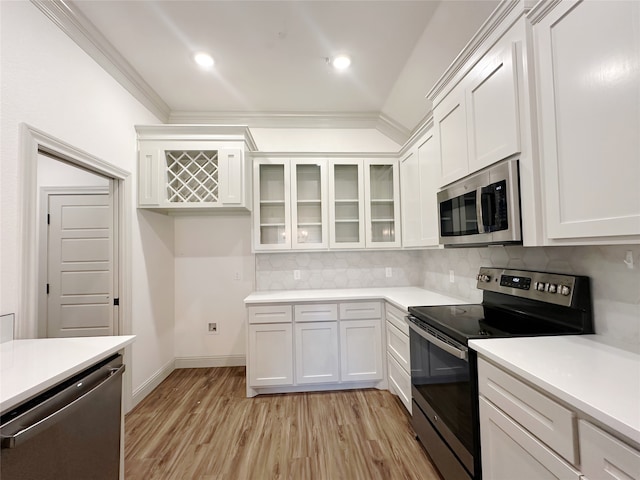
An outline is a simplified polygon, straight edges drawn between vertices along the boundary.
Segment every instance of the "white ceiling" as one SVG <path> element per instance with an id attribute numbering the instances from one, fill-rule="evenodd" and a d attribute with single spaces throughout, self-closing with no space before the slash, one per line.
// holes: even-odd
<path id="1" fill-rule="evenodd" d="M 273 1 L 215 0 L 203 1 L 77 0 L 64 2 L 87 18 L 173 112 L 205 113 L 218 112 L 269 115 L 288 113 L 311 115 L 383 115 L 400 127 L 410 131 L 427 111 L 421 104 L 418 118 L 412 103 L 425 103 L 424 96 L 447 66 L 498 3 L 494 0 L 447 0 Z M 354 61 L 348 72 L 335 72 L 325 60 L 339 53 L 348 53 Z M 191 58 L 196 51 L 207 51 L 217 60 L 214 69 L 207 72 L 199 70 Z M 431 51 L 437 64 L 426 73 L 420 64 L 429 65 Z M 416 73 L 429 79 L 429 85 L 416 80 Z M 437 28 L 444 31 L 434 38 Z"/>

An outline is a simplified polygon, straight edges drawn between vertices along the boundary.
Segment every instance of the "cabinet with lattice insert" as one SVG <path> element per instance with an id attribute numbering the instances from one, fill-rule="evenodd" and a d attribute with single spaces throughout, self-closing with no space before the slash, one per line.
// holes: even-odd
<path id="1" fill-rule="evenodd" d="M 137 126 L 139 159 L 138 168 L 138 207 L 152 209 L 172 214 L 197 210 L 213 212 L 224 210 L 251 211 L 251 152 L 256 149 L 248 128 L 241 126 L 196 125 L 157 125 L 153 126 Z"/>

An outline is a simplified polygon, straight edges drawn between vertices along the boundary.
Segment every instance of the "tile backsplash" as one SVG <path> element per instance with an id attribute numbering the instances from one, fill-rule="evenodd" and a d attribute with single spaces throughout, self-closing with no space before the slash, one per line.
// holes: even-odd
<path id="1" fill-rule="evenodd" d="M 256 254 L 256 289 L 261 290 L 418 286 L 478 303 L 482 297 L 481 291 L 477 290 L 475 277 L 480 266 L 517 268 L 584 275 L 591 276 L 596 332 L 628 349 L 640 352 L 640 245 L 613 246 L 531 247 L 512 246 L 502 247 L 396 251 L 378 251 Z M 624 262 L 628 251 L 632 252 L 635 264 L 632 270 Z M 299 270 L 300 280 L 294 280 L 294 270 Z M 386 269 L 391 267 L 391 277 L 386 276 Z M 450 271 L 453 271 L 454 282 L 450 282 Z"/>
<path id="2" fill-rule="evenodd" d="M 422 251 L 350 251 L 346 252 L 291 253 L 256 254 L 256 290 L 281 290 L 372 287 L 421 285 L 422 281 Z M 300 280 L 294 280 L 294 273 L 297 269 L 300 274 Z M 391 268 L 391 277 L 386 277 L 387 268 Z"/>

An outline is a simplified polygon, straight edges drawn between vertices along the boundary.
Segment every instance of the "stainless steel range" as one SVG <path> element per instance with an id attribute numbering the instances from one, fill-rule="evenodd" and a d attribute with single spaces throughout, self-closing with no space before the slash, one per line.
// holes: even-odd
<path id="1" fill-rule="evenodd" d="M 445 480 L 481 479 L 477 373 L 477 356 L 467 345 L 469 339 L 594 333 L 589 277 L 540 272 L 489 268 L 482 267 L 477 277 L 477 288 L 484 290 L 482 304 L 420 307 L 409 307 L 408 323 L 410 327 L 411 373 L 413 404 L 412 423 L 418 437 Z"/>

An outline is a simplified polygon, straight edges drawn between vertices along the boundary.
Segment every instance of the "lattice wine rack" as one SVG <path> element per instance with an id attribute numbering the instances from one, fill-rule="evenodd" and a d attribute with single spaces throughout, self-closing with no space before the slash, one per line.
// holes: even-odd
<path id="1" fill-rule="evenodd" d="M 167 167 L 167 197 L 169 202 L 176 203 L 187 203 L 218 202 L 218 151 L 210 151 L 174 150 L 165 152 Z"/>

